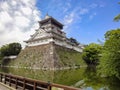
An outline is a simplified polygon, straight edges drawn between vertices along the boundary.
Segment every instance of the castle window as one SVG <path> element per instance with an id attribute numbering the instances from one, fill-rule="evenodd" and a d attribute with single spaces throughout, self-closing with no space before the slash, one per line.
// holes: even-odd
<path id="1" fill-rule="evenodd" d="M 53 29 L 54 29 L 54 27 L 50 27 Z"/>

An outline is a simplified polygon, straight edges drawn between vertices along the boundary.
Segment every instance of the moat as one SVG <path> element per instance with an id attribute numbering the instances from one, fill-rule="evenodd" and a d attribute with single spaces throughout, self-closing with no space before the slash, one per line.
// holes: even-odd
<path id="1" fill-rule="evenodd" d="M 83 88 L 83 90 L 120 90 L 120 80 L 116 79 L 118 78 L 112 78 L 114 77 L 108 78 L 100 77 L 98 76 L 95 68 L 88 67 L 88 68 L 83 67 L 79 69 L 64 70 L 54 71 L 44 71 L 40 70 L 24 69 L 19 69 L 11 68 L 7 68 L 3 67 L 5 68 L 0 68 L 0 71 L 3 72 L 7 73 L 21 76 L 34 79 L 40 80 L 48 82 L 61 84 L 75 87 L 79 88 Z"/>

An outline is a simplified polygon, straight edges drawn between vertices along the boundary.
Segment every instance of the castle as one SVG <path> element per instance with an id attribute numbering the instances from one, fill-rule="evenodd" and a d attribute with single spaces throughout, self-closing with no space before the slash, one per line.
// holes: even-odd
<path id="1" fill-rule="evenodd" d="M 62 31 L 63 27 L 63 24 L 62 24 L 52 17 L 48 15 L 46 15 L 44 19 L 40 21 L 39 22 L 39 27 L 33 35 L 31 35 L 30 39 L 25 41 L 23 41 L 27 43 L 27 45 L 24 50 L 21 51 L 16 60 L 12 61 L 11 61 L 10 65 L 13 66 L 20 67 L 24 67 L 38 69 L 45 69 L 52 70 L 64 68 L 80 66 L 85 64 L 83 60 L 82 59 L 81 55 L 83 47 L 82 45 L 77 43 L 72 39 L 72 40 L 66 37 L 66 33 Z"/>
<path id="2" fill-rule="evenodd" d="M 69 39 L 66 37 L 66 33 L 62 31 L 63 27 L 63 24 L 62 24 L 52 17 L 47 14 L 43 20 L 39 21 L 39 29 L 37 29 L 35 33 L 32 35 L 31 34 L 31 38 L 29 40 L 25 41 L 27 44 L 27 46 L 34 46 L 47 44 L 51 43 L 55 43 L 57 45 L 65 47 L 71 49 L 75 50 L 79 52 L 82 52 L 83 46 L 79 44 L 79 45 L 73 42 Z"/>

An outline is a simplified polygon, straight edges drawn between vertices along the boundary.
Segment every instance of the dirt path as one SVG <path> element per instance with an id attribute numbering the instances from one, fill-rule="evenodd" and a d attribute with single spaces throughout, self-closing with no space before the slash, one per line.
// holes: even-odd
<path id="1" fill-rule="evenodd" d="M 0 83 L 0 90 L 16 90 L 2 83 Z"/>

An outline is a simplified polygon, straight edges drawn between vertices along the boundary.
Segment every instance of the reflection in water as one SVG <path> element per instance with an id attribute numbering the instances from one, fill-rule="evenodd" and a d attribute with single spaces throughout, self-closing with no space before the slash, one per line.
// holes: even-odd
<path id="1" fill-rule="evenodd" d="M 83 88 L 86 90 L 120 90 L 120 80 L 119 80 L 116 78 L 115 77 L 103 78 L 97 75 L 96 70 L 96 68 L 94 67 L 87 67 L 83 75 L 84 75 L 83 80 L 84 81 L 84 85 L 82 85 L 82 89 Z"/>
<path id="2" fill-rule="evenodd" d="M 10 73 L 12 74 L 21 76 L 34 79 L 46 81 L 48 82 L 49 81 L 53 83 L 56 83 L 66 85 L 72 86 L 80 88 L 83 88 L 85 90 L 120 90 L 120 85 L 119 87 L 120 81 L 120 80 L 117 79 L 112 77 L 110 78 L 104 78 L 97 76 L 96 69 L 97 68 L 91 67 L 86 67 L 88 68 L 84 68 L 68 70 L 53 71 L 49 71 L 37 70 L 25 69 L 21 68 L 23 69 L 7 68 L 1 68 L 0 72 Z"/>

